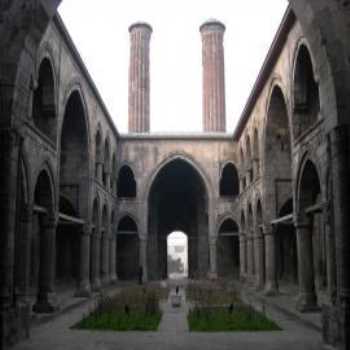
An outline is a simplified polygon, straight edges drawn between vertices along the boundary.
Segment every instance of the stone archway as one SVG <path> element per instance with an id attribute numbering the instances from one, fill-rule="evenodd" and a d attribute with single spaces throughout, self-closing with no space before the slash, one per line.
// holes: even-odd
<path id="1" fill-rule="evenodd" d="M 298 310 L 305 312 L 318 310 L 317 291 L 316 291 L 319 274 L 318 268 L 320 261 L 319 259 L 318 248 L 323 231 L 323 225 L 321 225 L 322 201 L 321 183 L 316 166 L 311 160 L 306 160 L 300 170 L 300 175 L 298 183 L 298 216 L 296 224 L 297 236 L 298 260 L 298 269 L 300 278 L 299 295 L 297 306 Z M 327 263 L 323 262 L 324 266 Z"/>
<path id="2" fill-rule="evenodd" d="M 149 279 L 157 280 L 167 278 L 167 249 L 166 238 L 168 233 L 175 231 L 180 231 L 185 232 L 188 236 L 188 258 L 189 278 L 196 278 L 206 276 L 209 270 L 208 214 L 207 216 L 208 202 L 208 195 L 204 180 L 195 167 L 189 162 L 180 158 L 175 158 L 164 165 L 157 173 L 151 185 L 148 200 L 148 226 L 148 273 Z"/>
<path id="3" fill-rule="evenodd" d="M 140 242 L 138 234 L 138 228 L 136 223 L 131 216 L 125 215 L 119 222 L 117 232 L 117 275 L 120 280 L 137 280 L 140 276 L 139 277 L 140 269 Z"/>
<path id="4" fill-rule="evenodd" d="M 238 279 L 239 275 L 240 267 L 239 244 L 239 239 L 238 226 L 234 220 L 230 218 L 228 218 L 221 223 L 218 233 L 217 252 L 217 267 L 218 277 L 225 278 L 233 278 Z"/>
<path id="5" fill-rule="evenodd" d="M 35 125 L 56 147 L 57 129 L 56 104 L 56 97 L 55 84 L 52 66 L 48 58 L 44 58 L 40 64 L 38 76 L 38 85 L 33 94 L 32 111 L 32 117 Z"/>
<path id="6" fill-rule="evenodd" d="M 60 136 L 59 171 L 59 218 L 57 230 L 56 243 L 57 258 L 56 261 L 57 279 L 62 287 L 74 289 L 80 277 L 80 267 L 81 259 L 83 258 L 81 248 L 84 244 L 83 230 L 83 226 L 85 222 L 82 218 L 87 217 L 89 198 L 88 199 L 89 187 L 89 144 L 87 120 L 84 108 L 82 97 L 79 91 L 75 90 L 68 97 L 64 112 Z M 90 254 L 85 251 L 84 254 Z"/>
<path id="7" fill-rule="evenodd" d="M 33 281 L 37 286 L 37 300 L 33 307 L 33 311 L 40 313 L 54 312 L 55 308 L 48 295 L 54 291 L 54 279 L 55 275 L 54 270 L 55 263 L 54 261 L 55 253 L 54 249 L 55 245 L 56 227 L 56 219 L 53 215 L 54 211 L 54 191 L 52 182 L 49 174 L 47 170 L 42 170 L 39 174 L 35 188 L 34 197 L 34 206 L 32 246 L 32 263 Z"/>
<path id="8" fill-rule="evenodd" d="M 232 197 L 240 195 L 239 194 L 239 179 L 238 172 L 236 167 L 233 163 L 229 162 L 223 167 L 221 174 L 219 186 L 219 190 L 220 196 Z"/>

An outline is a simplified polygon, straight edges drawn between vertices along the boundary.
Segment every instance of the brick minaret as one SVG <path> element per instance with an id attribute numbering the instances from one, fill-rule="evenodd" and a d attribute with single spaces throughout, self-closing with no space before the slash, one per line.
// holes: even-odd
<path id="1" fill-rule="evenodd" d="M 129 132 L 136 133 L 150 132 L 150 71 L 149 54 L 150 40 L 152 32 L 152 28 L 149 24 L 139 22 L 133 24 L 129 27 L 130 39 L 130 54 L 129 77 L 129 127 L 128 125 Z"/>
<path id="2" fill-rule="evenodd" d="M 225 26 L 220 22 L 216 20 L 209 20 L 201 25 L 200 30 L 202 38 L 202 55 L 203 77 L 203 130 L 206 132 L 226 132 L 225 92 L 225 82 L 224 55 L 223 38 L 225 30 Z"/>

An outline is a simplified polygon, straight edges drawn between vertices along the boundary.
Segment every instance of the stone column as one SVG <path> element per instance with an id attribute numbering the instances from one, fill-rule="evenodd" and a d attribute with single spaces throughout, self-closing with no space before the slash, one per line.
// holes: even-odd
<path id="1" fill-rule="evenodd" d="M 139 22 L 133 24 L 129 27 L 130 39 L 130 53 L 129 76 L 129 132 L 134 133 L 144 133 L 150 131 L 150 64 L 149 60 L 150 42 L 152 32 L 152 28 L 149 24 Z"/>
<path id="2" fill-rule="evenodd" d="M 91 275 L 92 280 L 91 282 L 93 291 L 97 291 L 100 290 L 101 286 L 100 273 L 100 249 L 101 239 L 100 232 L 98 228 L 96 230 L 96 227 L 93 231 L 91 239 L 92 247 L 91 246 L 92 252 L 92 260 L 91 264 L 92 268 L 92 277 Z"/>
<path id="3" fill-rule="evenodd" d="M 241 193 L 245 190 L 243 177 L 241 175 L 239 180 L 240 182 L 240 193 Z"/>
<path id="4" fill-rule="evenodd" d="M 17 177 L 18 175 L 18 163 L 21 140 L 20 136 L 13 130 L 0 130 L 0 160 L 1 164 L 0 181 L 0 209 L 1 213 L 0 220 L 0 303 L 0 310 L 10 306 L 13 292 L 14 245 L 16 220 Z"/>
<path id="5" fill-rule="evenodd" d="M 209 20 L 201 25 L 200 30 L 202 41 L 202 56 L 203 78 L 203 130 L 206 132 L 226 132 L 226 127 L 225 93 L 225 79 L 224 56 L 224 52 L 223 39 L 225 30 L 225 26 L 220 22 L 216 20 Z"/>
<path id="6" fill-rule="evenodd" d="M 253 274 L 253 270 L 254 270 L 253 266 L 254 262 L 253 253 L 253 244 L 254 244 L 253 240 L 253 236 L 249 232 L 247 235 L 247 272 L 248 278 L 252 278 Z"/>
<path id="7" fill-rule="evenodd" d="M 341 326 L 339 337 L 341 338 L 343 349 L 350 349 L 350 275 L 349 271 L 350 261 L 350 237 L 349 233 L 350 221 L 350 207 L 349 196 L 350 190 L 349 167 L 349 125 L 340 125 L 332 130 L 329 136 L 331 156 L 330 154 L 332 175 L 333 205 L 333 213 L 335 240 L 336 268 L 337 272 L 336 280 L 338 289 L 337 294 L 337 323 L 331 326 L 336 327 Z"/>
<path id="8" fill-rule="evenodd" d="M 110 250 L 109 254 L 110 262 L 109 268 L 110 274 L 110 281 L 112 284 L 116 283 L 117 279 L 116 268 L 116 234 L 112 233 L 112 234 L 110 237 L 109 246 Z"/>
<path id="9" fill-rule="evenodd" d="M 337 285 L 336 282 L 336 260 L 335 241 L 335 237 L 333 229 L 334 225 L 332 215 L 332 208 L 328 206 L 324 212 L 324 217 L 326 218 L 325 223 L 326 246 L 327 262 L 327 278 L 328 294 L 329 300 L 333 306 L 336 302 Z"/>
<path id="10" fill-rule="evenodd" d="M 26 205 L 21 209 L 21 214 L 20 221 L 21 231 L 19 234 L 18 246 L 16 248 L 18 259 L 19 269 L 17 279 L 15 284 L 17 288 L 16 294 L 21 300 L 26 301 L 29 295 L 30 274 L 31 246 L 32 219 L 33 213 L 32 208 L 28 205 Z"/>
<path id="11" fill-rule="evenodd" d="M 102 254 L 101 261 L 102 266 L 101 267 L 101 273 L 102 285 L 108 285 L 110 281 L 109 278 L 109 245 L 108 247 L 109 239 L 108 232 L 103 230 L 101 238 L 101 250 Z"/>
<path id="12" fill-rule="evenodd" d="M 97 162 L 97 179 L 99 183 L 102 183 L 103 181 L 103 163 L 102 159 L 98 159 Z"/>
<path id="13" fill-rule="evenodd" d="M 78 288 L 75 295 L 77 297 L 88 297 L 91 295 L 90 274 L 90 249 L 91 249 L 90 245 L 92 230 L 92 228 L 87 225 L 82 228 L 80 235 L 80 266 L 79 281 Z"/>
<path id="14" fill-rule="evenodd" d="M 42 232 L 40 233 L 41 237 L 40 259 L 39 286 L 37 300 L 33 307 L 33 311 L 39 313 L 49 313 L 54 312 L 57 308 L 54 299 L 54 284 L 55 278 L 56 256 L 56 238 L 57 220 L 54 216 L 50 218 L 44 218 L 45 222 L 41 227 Z"/>
<path id="15" fill-rule="evenodd" d="M 241 232 L 239 237 L 240 247 L 240 279 L 243 281 L 245 279 L 246 275 L 246 268 L 247 270 L 246 263 L 246 258 L 247 260 L 246 253 L 246 237 L 244 233 L 242 232 Z"/>
<path id="16" fill-rule="evenodd" d="M 106 180 L 106 187 L 107 191 L 111 191 L 111 175 L 110 170 L 106 170 L 105 174 Z"/>
<path id="17" fill-rule="evenodd" d="M 254 177 L 255 179 L 259 177 L 260 173 L 260 165 L 259 158 L 253 158 L 253 169 Z"/>
<path id="18" fill-rule="evenodd" d="M 209 243 L 210 263 L 210 270 L 209 277 L 212 279 L 217 279 L 218 275 L 217 274 L 217 237 L 209 237 Z"/>
<path id="19" fill-rule="evenodd" d="M 140 258 L 140 265 L 141 265 L 143 270 L 143 274 L 142 278 L 143 282 L 144 283 L 148 281 L 147 260 L 147 235 L 145 234 L 146 235 L 142 235 L 139 237 L 140 243 L 140 252 L 139 250 Z"/>
<path id="20" fill-rule="evenodd" d="M 255 260 L 256 282 L 256 288 L 261 290 L 264 286 L 264 281 L 265 271 L 264 269 L 265 265 L 264 260 L 265 262 L 264 249 L 264 238 L 259 227 L 257 227 L 255 237 Z"/>
<path id="21" fill-rule="evenodd" d="M 318 310 L 317 301 L 317 297 L 315 291 L 315 287 L 314 264 L 313 260 L 312 237 L 312 227 L 308 218 L 303 215 L 300 215 L 295 218 L 295 225 L 297 237 L 298 261 L 299 285 L 299 294 L 297 304 L 297 310 L 301 312 L 308 312 Z"/>
<path id="22" fill-rule="evenodd" d="M 266 224 L 263 228 L 263 232 L 265 243 L 265 265 L 266 271 L 265 269 L 266 274 L 265 279 L 265 294 L 271 296 L 278 294 L 278 288 L 276 272 L 275 239 L 275 231 L 274 227 Z"/>

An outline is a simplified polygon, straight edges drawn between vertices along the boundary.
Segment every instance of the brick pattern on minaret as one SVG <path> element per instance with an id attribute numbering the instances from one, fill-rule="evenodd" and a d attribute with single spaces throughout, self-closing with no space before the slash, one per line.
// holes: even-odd
<path id="1" fill-rule="evenodd" d="M 223 39 L 225 30 L 225 26 L 221 22 L 214 20 L 209 20 L 202 24 L 200 29 L 202 40 L 202 56 L 203 78 L 203 130 L 206 132 L 226 132 L 226 118 L 225 95 L 225 78 L 224 55 Z"/>
<path id="2" fill-rule="evenodd" d="M 150 40 L 152 32 L 152 28 L 149 24 L 140 22 L 134 24 L 129 27 L 130 39 L 130 54 L 129 77 L 129 101 L 128 105 L 129 109 L 129 122 L 128 129 L 130 133 L 146 133 L 150 131 L 150 61 L 149 56 Z"/>

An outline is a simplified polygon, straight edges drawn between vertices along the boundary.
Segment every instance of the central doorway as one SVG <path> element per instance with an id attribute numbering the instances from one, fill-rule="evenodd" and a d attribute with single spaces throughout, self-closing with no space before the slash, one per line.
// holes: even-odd
<path id="1" fill-rule="evenodd" d="M 186 232 L 187 238 L 188 263 L 187 273 L 187 277 L 196 279 L 206 277 L 209 269 L 208 217 L 208 197 L 205 183 L 201 174 L 191 162 L 181 158 L 176 158 L 163 166 L 157 173 L 151 186 L 148 201 L 149 214 L 148 221 L 148 276 L 150 280 L 162 280 L 168 278 L 168 234 L 175 232 Z"/>
<path id="2" fill-rule="evenodd" d="M 188 239 L 186 234 L 179 231 L 175 231 L 168 235 L 167 240 L 167 271 L 169 279 L 180 279 L 188 277 Z"/>

